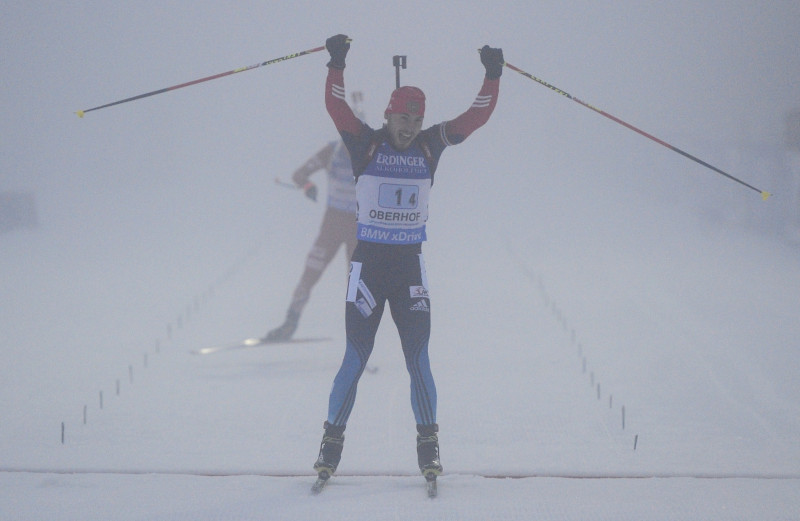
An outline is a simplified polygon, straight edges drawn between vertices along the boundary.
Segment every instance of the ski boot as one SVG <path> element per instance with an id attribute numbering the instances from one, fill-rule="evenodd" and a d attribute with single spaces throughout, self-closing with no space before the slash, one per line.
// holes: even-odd
<path id="1" fill-rule="evenodd" d="M 324 424 L 325 431 L 321 442 L 319 455 L 314 467 L 318 474 L 317 480 L 312 488 L 312 493 L 319 493 L 336 470 L 340 460 L 343 447 L 345 426 L 335 426 L 330 424 L 326 421 Z"/>
<path id="2" fill-rule="evenodd" d="M 262 338 L 262 341 L 266 343 L 276 342 L 284 342 L 290 340 L 297 328 L 300 316 L 298 312 L 290 310 L 287 313 L 286 319 L 282 325 L 268 332 L 266 336 Z"/>
<path id="3" fill-rule="evenodd" d="M 440 462 L 438 438 L 437 434 L 438 430 L 438 424 L 424 425 L 417 424 L 417 446 L 418 462 L 420 470 L 426 480 L 428 495 L 430 498 L 437 496 L 437 484 L 436 479 L 442 473 L 443 468 Z"/>

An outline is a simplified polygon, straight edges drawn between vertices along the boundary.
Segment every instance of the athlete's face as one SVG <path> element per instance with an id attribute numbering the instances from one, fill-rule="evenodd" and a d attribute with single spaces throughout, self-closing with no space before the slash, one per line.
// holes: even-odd
<path id="1" fill-rule="evenodd" d="M 390 140 L 393 147 L 399 150 L 404 150 L 408 148 L 421 130 L 424 116 L 405 113 L 392 113 L 386 115 L 387 123 L 387 128 Z"/>

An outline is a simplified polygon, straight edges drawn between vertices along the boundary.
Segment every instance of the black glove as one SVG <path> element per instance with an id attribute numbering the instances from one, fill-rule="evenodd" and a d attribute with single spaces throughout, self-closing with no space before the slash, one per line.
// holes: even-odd
<path id="1" fill-rule="evenodd" d="M 339 34 L 326 39 L 326 46 L 331 58 L 327 65 L 329 67 L 340 69 L 345 69 L 345 58 L 350 47 L 349 38 L 345 35 Z"/>
<path id="2" fill-rule="evenodd" d="M 486 70 L 486 77 L 489 79 L 498 79 L 502 74 L 504 63 L 502 48 L 492 48 L 486 45 L 481 48 L 480 53 L 481 61 Z"/>
<path id="3" fill-rule="evenodd" d="M 302 188 L 306 197 L 316 202 L 317 198 L 318 191 L 317 186 L 313 183 L 309 181 Z"/>

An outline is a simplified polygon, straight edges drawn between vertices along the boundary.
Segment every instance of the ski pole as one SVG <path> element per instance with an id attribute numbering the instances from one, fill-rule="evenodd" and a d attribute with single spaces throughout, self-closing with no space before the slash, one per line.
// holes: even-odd
<path id="1" fill-rule="evenodd" d="M 298 186 L 291 182 L 284 181 L 277 177 L 275 180 L 276 185 L 280 186 L 287 189 L 296 190 L 301 190 L 307 198 L 311 199 L 315 203 L 317 200 L 317 193 L 318 189 L 312 182 L 308 182 L 303 186 Z"/>
<path id="2" fill-rule="evenodd" d="M 252 65 L 243 67 L 184 83 L 142 94 L 88 109 L 76 111 L 78 117 L 83 118 L 85 113 L 128 102 L 174 90 L 223 77 L 276 63 L 320 51 L 325 49 L 325 45 L 315 48 L 291 54 Z"/>
<path id="3" fill-rule="evenodd" d="M 538 83 L 610 119 L 669 149 L 738 183 L 761 194 L 763 200 L 765 200 L 771 195 L 770 193 L 759 189 L 688 153 L 622 120 L 577 98 L 549 83 L 528 73 L 505 61 L 505 66 Z"/>
<path id="4" fill-rule="evenodd" d="M 275 183 L 279 186 L 289 189 L 297 190 L 301 188 L 297 186 L 293 183 L 287 182 L 279 178 L 275 178 Z"/>

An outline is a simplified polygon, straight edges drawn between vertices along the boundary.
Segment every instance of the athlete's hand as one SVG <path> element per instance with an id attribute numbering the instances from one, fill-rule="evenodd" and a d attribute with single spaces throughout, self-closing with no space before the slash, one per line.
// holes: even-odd
<path id="1" fill-rule="evenodd" d="M 490 79 L 498 79 L 502 74 L 504 63 L 502 48 L 492 48 L 486 45 L 481 48 L 480 53 L 481 61 L 486 70 L 486 77 Z"/>
<path id="2" fill-rule="evenodd" d="M 308 181 L 302 188 L 303 191 L 306 197 L 316 202 L 317 198 L 318 190 L 317 186 L 312 182 Z"/>
<path id="3" fill-rule="evenodd" d="M 345 59 L 350 46 L 350 40 L 345 34 L 339 34 L 326 39 L 326 46 L 331 58 L 327 65 L 329 67 L 339 69 L 345 69 Z"/>

